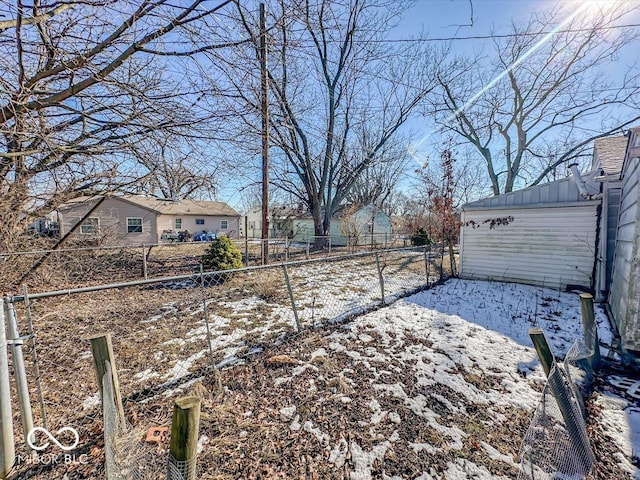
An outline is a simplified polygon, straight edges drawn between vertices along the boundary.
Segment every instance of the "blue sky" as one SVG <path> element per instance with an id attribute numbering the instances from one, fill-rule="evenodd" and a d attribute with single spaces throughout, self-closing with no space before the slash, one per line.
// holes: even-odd
<path id="1" fill-rule="evenodd" d="M 511 19 L 527 20 L 532 12 L 552 9 L 559 3 L 555 0 L 471 0 L 418 0 L 415 6 L 400 19 L 398 27 L 389 36 L 394 39 L 423 37 L 432 38 L 476 36 L 488 35 L 492 33 L 508 33 Z M 417 117 L 408 123 L 407 128 L 416 140 L 427 139 L 424 143 L 427 150 L 433 128 L 428 119 Z M 452 43 L 452 54 L 461 53 L 472 53 L 481 49 L 485 46 L 491 47 L 491 40 L 459 40 Z M 610 71 L 612 75 L 623 71 L 622 67 L 638 60 L 638 45 L 628 47 L 626 54 L 621 57 L 617 65 L 613 65 Z M 229 202 L 234 208 L 242 209 L 241 198 L 234 186 L 228 184 L 226 188 L 221 189 L 219 193 L 221 199 Z M 560 0 L 560 4 L 567 10 L 567 14 L 587 3 L 604 5 L 607 0 Z M 640 23 L 640 12 L 636 12 L 625 19 L 625 23 Z M 640 0 L 627 0 L 627 3 L 639 5 Z M 471 8 L 473 8 L 473 23 L 471 26 Z M 437 154 L 434 148 L 430 155 Z M 409 166 L 410 172 L 415 166 Z"/>

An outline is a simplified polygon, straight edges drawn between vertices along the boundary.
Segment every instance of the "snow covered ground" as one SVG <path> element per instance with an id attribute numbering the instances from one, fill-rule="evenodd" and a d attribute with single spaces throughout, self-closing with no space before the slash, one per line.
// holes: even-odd
<path id="1" fill-rule="evenodd" d="M 203 451 L 203 461 L 213 476 L 221 471 L 240 478 L 252 469 L 269 472 L 268 478 L 296 478 L 305 471 L 317 472 L 317 478 L 383 479 L 505 479 L 518 477 L 520 442 L 539 401 L 545 378 L 530 342 L 528 328 L 542 327 L 555 353 L 562 357 L 576 338 L 582 337 L 578 295 L 534 287 L 492 282 L 452 280 L 447 283 L 400 300 L 390 306 L 359 317 L 338 327 L 311 330 L 297 340 L 267 349 L 263 359 L 223 372 L 224 398 L 222 406 L 211 407 L 219 439 Z M 599 459 L 597 478 L 633 478 L 636 472 L 631 460 L 638 446 L 638 409 L 609 394 L 596 394 L 596 402 L 602 403 L 597 424 L 600 439 L 617 446 L 611 453 L 616 459 Z M 228 431 L 220 428 L 219 412 L 234 409 L 240 417 Z M 611 342 L 605 315 L 596 309 L 602 342 Z"/>
<path id="2" fill-rule="evenodd" d="M 355 263 L 351 266 L 322 265 L 311 272 L 300 267 L 289 271 L 304 332 L 292 335 L 293 315 L 280 277 L 272 276 L 266 297 L 261 286 L 250 287 L 250 275 L 242 284 L 245 291 L 201 302 L 200 291 L 189 286 L 170 294 L 162 290 L 140 292 L 146 296 L 157 295 L 157 307 L 140 309 L 139 317 L 123 326 L 121 332 L 135 334 L 138 358 L 122 359 L 121 380 L 131 390 L 141 386 L 169 384 L 162 396 L 129 405 L 141 426 L 169 424 L 170 397 L 192 392 L 195 382 L 212 394 L 203 396 L 202 447 L 199 478 L 340 478 L 356 480 L 377 479 L 509 479 L 518 477 L 520 444 L 538 403 L 546 380 L 527 332 L 533 327 L 542 327 L 554 352 L 562 358 L 582 332 L 578 294 L 523 285 L 454 279 L 366 314 L 345 321 L 341 312 L 358 313 L 379 302 L 379 285 L 375 268 Z M 590 434 L 595 437 L 594 448 L 598 461 L 596 478 L 640 478 L 635 467 L 640 444 L 640 384 L 623 370 L 597 378 L 590 405 Z M 399 271 L 386 283 L 387 295 L 395 295 L 424 283 L 424 266 L 419 260 L 408 264 L 383 260 L 387 273 L 393 268 Z M 212 378 L 192 378 L 208 360 L 208 336 L 216 359 L 220 360 L 222 392 Z M 612 340 L 604 312 L 596 308 L 601 344 L 610 345 Z M 202 315 L 206 303 L 211 327 L 208 332 Z M 91 408 L 99 397 L 88 396 L 85 408 Z M 153 349 L 141 356 L 139 350 L 147 343 Z M 133 295 L 129 303 L 135 306 L 139 297 Z M 91 302 L 83 308 L 96 309 Z M 115 353 L 124 358 L 123 348 Z"/>

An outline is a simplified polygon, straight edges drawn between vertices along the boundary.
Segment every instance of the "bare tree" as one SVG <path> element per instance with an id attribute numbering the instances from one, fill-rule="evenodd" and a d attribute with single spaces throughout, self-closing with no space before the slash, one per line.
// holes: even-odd
<path id="1" fill-rule="evenodd" d="M 109 191 L 135 181 L 136 166 L 131 157 L 132 147 L 152 131 L 159 135 L 203 135 L 197 130 L 211 113 L 198 110 L 198 92 L 183 79 L 180 66 L 168 63 L 168 55 L 188 57 L 218 46 L 197 35 L 199 25 L 212 25 L 211 14 L 229 1 L 214 5 L 202 0 L 183 2 L 122 0 L 42 3 L 36 0 L 29 5 L 19 0 L 13 7 L 2 7 L 1 13 L 8 19 L 0 23 L 0 213 L 4 239 L 13 236 L 23 220 L 49 211 L 61 203 L 88 190 Z M 175 51 L 174 44 L 184 47 L 185 51 Z"/>
<path id="2" fill-rule="evenodd" d="M 585 1 L 583 7 L 568 13 L 558 7 L 549 12 L 532 14 L 528 22 L 511 24 L 511 36 L 496 39 L 488 60 L 481 55 L 457 59 L 443 64 L 438 77 L 439 85 L 438 94 L 432 96 L 429 112 L 444 131 L 453 132 L 463 141 L 473 146 L 485 167 L 495 195 L 512 191 L 517 184 L 534 185 L 551 176 L 558 167 L 583 155 L 594 139 L 615 133 L 639 120 L 638 100 L 640 92 L 640 76 L 637 68 L 631 66 L 622 78 L 617 79 L 606 71 L 616 59 L 640 35 L 636 29 L 616 28 L 632 7 L 624 2 L 617 2 L 597 11 Z"/>
<path id="3" fill-rule="evenodd" d="M 429 53 L 418 52 L 416 45 L 397 47 L 379 43 L 404 8 L 404 2 L 381 0 L 313 0 L 280 0 L 271 4 L 269 67 L 272 171 L 271 177 L 274 184 L 304 204 L 313 215 L 315 236 L 328 235 L 332 217 L 368 169 L 390 158 L 383 155 L 387 146 L 434 85 Z M 254 38 L 253 49 L 239 52 L 237 57 L 247 59 L 228 71 L 228 84 L 233 93 L 239 120 L 250 136 L 242 139 L 259 138 L 257 59 L 257 13 L 240 9 L 240 27 Z"/>
<path id="4" fill-rule="evenodd" d="M 152 135 L 140 144 L 131 146 L 140 169 L 137 176 L 140 180 L 134 187 L 132 192 L 152 194 L 158 197 L 170 199 L 191 198 L 215 198 L 223 168 L 223 163 L 221 159 L 212 158 L 216 150 L 212 145 L 196 142 L 189 142 L 185 139 L 180 137 L 163 137 L 156 139 Z"/>
<path id="5" fill-rule="evenodd" d="M 410 159 L 405 146 L 407 142 L 400 136 L 393 139 L 384 146 L 379 155 L 377 160 L 359 176 L 346 196 L 347 203 L 363 206 L 370 204 L 387 211 L 387 205 L 393 198 L 392 194 L 398 185 L 408 166 Z M 365 148 L 362 152 L 363 156 L 369 150 Z"/>

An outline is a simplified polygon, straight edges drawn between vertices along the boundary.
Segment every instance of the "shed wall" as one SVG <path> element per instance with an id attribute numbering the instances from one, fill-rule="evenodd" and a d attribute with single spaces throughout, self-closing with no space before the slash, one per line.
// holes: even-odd
<path id="1" fill-rule="evenodd" d="M 623 181 L 618 228 L 611 287 L 609 302 L 613 316 L 620 332 L 623 346 L 627 349 L 640 351 L 640 322 L 639 318 L 640 288 L 640 267 L 639 263 L 640 247 L 640 166 L 639 151 L 633 152 L 626 161 L 623 173 Z"/>
<path id="2" fill-rule="evenodd" d="M 461 260 L 460 273 L 463 278 L 508 281 L 564 289 L 570 284 L 591 288 L 596 244 L 597 209 L 599 202 L 585 202 L 581 204 L 553 207 L 549 205 L 539 208 L 470 209 L 463 212 L 463 225 L 461 233 Z M 507 218 L 507 222 L 490 227 L 491 220 Z"/>

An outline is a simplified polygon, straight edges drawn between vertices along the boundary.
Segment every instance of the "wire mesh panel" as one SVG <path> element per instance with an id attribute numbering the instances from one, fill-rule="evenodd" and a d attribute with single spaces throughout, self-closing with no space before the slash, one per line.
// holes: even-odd
<path id="1" fill-rule="evenodd" d="M 384 282 L 385 296 L 386 301 L 398 297 L 423 286 L 427 282 L 432 282 L 438 279 L 438 272 L 435 258 L 428 252 L 421 248 L 411 250 L 389 251 L 380 252 L 378 256 L 380 268 Z"/>
<path id="2" fill-rule="evenodd" d="M 167 461 L 167 480 L 186 480 L 192 478 L 197 478 L 194 474 L 197 469 L 196 459 L 189 461 L 181 461 L 177 460 L 170 454 Z"/>
<path id="3" fill-rule="evenodd" d="M 289 267 L 289 273 L 296 306 L 302 325 L 306 326 L 337 319 L 363 311 L 367 307 L 381 303 L 381 291 L 375 255 L 361 255 L 342 260 L 330 259 L 309 264 L 294 265 Z"/>
<path id="4" fill-rule="evenodd" d="M 564 478 L 571 479 L 582 479 L 588 474 L 595 460 L 591 448 L 581 407 L 571 384 L 570 377 L 561 365 L 555 365 L 552 369 L 542 393 L 542 398 L 524 438 L 520 452 L 521 470 L 518 479 L 536 480 Z"/>

